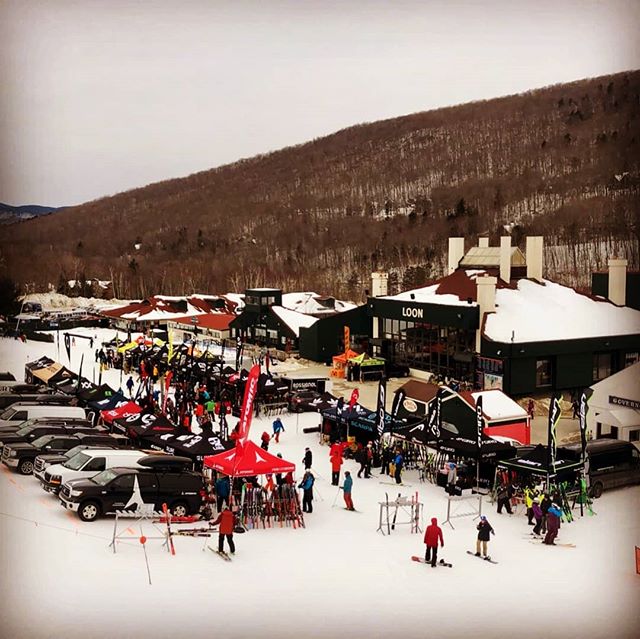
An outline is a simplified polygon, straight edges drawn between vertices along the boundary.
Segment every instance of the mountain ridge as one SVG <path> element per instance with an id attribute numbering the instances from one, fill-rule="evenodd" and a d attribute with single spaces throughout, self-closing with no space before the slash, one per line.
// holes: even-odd
<path id="1" fill-rule="evenodd" d="M 314 290 L 362 300 L 370 271 L 380 267 L 389 270 L 391 291 L 423 284 L 444 272 L 447 236 L 464 235 L 474 242 L 479 234 L 489 234 L 493 246 L 508 227 L 517 246 L 526 234 L 543 234 L 547 239 L 546 260 L 550 275 L 573 285 L 586 285 L 590 270 L 601 268 L 612 251 L 626 255 L 632 267 L 638 265 L 638 225 L 640 72 L 634 71 L 538 89 L 534 91 L 351 126 L 324 137 L 171 180 L 165 180 L 69 208 L 49 216 L 11 226 L 10 237 L 0 240 L 0 251 L 12 276 L 40 287 L 58 278 L 96 277 L 113 280 L 117 296 L 139 296 L 155 292 L 186 293 L 195 290 L 242 290 L 245 286 L 276 285 L 288 290 Z"/>

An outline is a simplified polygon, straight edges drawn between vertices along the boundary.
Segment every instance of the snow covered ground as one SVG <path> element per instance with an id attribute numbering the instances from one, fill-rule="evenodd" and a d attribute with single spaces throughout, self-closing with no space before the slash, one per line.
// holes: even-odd
<path id="1" fill-rule="evenodd" d="M 475 547 L 475 522 L 472 515 L 457 517 L 444 527 L 445 546 L 439 555 L 454 564 L 453 568 L 432 568 L 410 561 L 410 555 L 423 555 L 422 534 L 411 534 L 408 524 L 398 525 L 389 537 L 378 532 L 379 500 L 397 495 L 397 487 L 380 483 L 379 469 L 369 480 L 355 478 L 356 463 L 348 460 L 343 468 L 354 472 L 354 503 L 359 512 L 347 512 L 331 481 L 327 447 L 319 445 L 317 434 L 303 434 L 302 427 L 318 424 L 317 414 L 284 415 L 285 434 L 269 448 L 299 465 L 306 445 L 312 448 L 317 482 L 313 513 L 306 516 L 306 529 L 279 528 L 252 530 L 235 537 L 238 552 L 230 564 L 204 549 L 204 538 L 175 538 L 176 556 L 167 554 L 150 523 L 144 523 L 152 585 L 148 581 L 139 527 L 131 527 L 114 555 L 109 546 L 113 528 L 113 518 L 85 524 L 64 510 L 30 477 L 18 476 L 3 466 L 0 472 L 0 625 L 4 637 L 24 638 L 163 637 L 169 636 L 242 638 L 371 637 L 546 637 L 630 638 L 639 636 L 640 576 L 635 574 L 634 545 L 640 545 L 640 486 L 607 493 L 595 503 L 596 514 L 562 526 L 559 542 L 574 542 L 577 548 L 549 547 L 529 542 L 525 515 L 499 515 L 487 504 L 484 511 L 497 532 L 489 547 L 497 566 L 471 557 L 464 552 Z M 0 339 L 0 370 L 10 370 L 21 379 L 25 362 L 46 354 L 57 359 L 56 345 Z M 425 506 L 425 525 L 432 516 L 445 519 L 447 503 L 443 489 L 419 482 L 415 471 L 408 471 L 401 492 L 407 496 L 417 491 Z M 70 367 L 78 371 L 81 353 L 85 351 L 84 372 L 90 378 L 94 360 L 89 344 L 77 339 Z M 270 420 L 258 419 L 252 423 L 252 438 L 257 440 L 262 430 L 270 430 Z M 455 514 L 469 512 L 472 502 L 454 502 Z M 117 388 L 120 379 L 116 371 L 108 371 L 104 379 Z M 114 331 L 90 331 L 111 337 Z M 408 516 L 400 511 L 398 521 L 408 521 Z M 62 345 L 60 362 L 68 363 Z"/>

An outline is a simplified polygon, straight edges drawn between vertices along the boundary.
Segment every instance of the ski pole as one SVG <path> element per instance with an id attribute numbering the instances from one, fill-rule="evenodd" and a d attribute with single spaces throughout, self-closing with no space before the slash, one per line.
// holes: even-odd
<path id="1" fill-rule="evenodd" d="M 335 507 L 338 497 L 340 493 L 341 488 L 338 488 L 338 490 L 335 496 L 334 500 L 332 504 L 332 508 Z"/>

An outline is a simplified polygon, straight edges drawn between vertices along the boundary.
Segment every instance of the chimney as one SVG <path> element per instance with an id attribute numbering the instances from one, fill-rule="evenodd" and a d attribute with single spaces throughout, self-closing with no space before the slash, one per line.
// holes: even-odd
<path id="1" fill-rule="evenodd" d="M 372 273 L 372 297 L 386 296 L 388 293 L 388 281 L 389 275 L 385 272 L 377 271 Z"/>
<path id="2" fill-rule="evenodd" d="M 543 236 L 531 236 L 526 238 L 526 255 L 527 277 L 538 281 L 542 281 L 543 265 Z"/>
<path id="3" fill-rule="evenodd" d="M 481 345 L 481 331 L 484 317 L 486 313 L 495 312 L 495 299 L 497 278 L 486 275 L 481 277 L 476 277 L 477 293 L 477 301 L 479 308 L 479 326 L 476 332 L 476 345 L 475 347 L 476 353 L 480 353 Z"/>
<path id="4" fill-rule="evenodd" d="M 449 238 L 448 261 L 448 269 L 447 274 L 453 273 L 458 267 L 460 261 L 464 256 L 464 237 L 455 237 Z"/>
<path id="5" fill-rule="evenodd" d="M 500 279 L 509 284 L 511 277 L 511 236 L 502 236 L 500 239 Z"/>
<path id="6" fill-rule="evenodd" d="M 478 247 L 484 248 L 488 248 L 489 246 L 489 238 L 487 237 L 479 237 L 478 240 Z"/>
<path id="7" fill-rule="evenodd" d="M 626 259 L 618 259 L 614 258 L 608 260 L 609 273 L 608 280 L 608 299 L 618 306 L 626 306 L 626 272 L 628 263 Z"/>

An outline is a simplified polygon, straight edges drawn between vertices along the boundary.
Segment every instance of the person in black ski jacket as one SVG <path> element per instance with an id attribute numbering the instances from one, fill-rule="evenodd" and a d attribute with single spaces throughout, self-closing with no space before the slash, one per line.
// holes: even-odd
<path id="1" fill-rule="evenodd" d="M 476 545 L 476 556 L 480 556 L 482 549 L 482 556 L 486 558 L 488 555 L 488 550 L 487 546 L 490 539 L 490 535 L 495 533 L 492 527 L 485 516 L 481 516 L 480 521 L 477 526 L 478 533 Z"/>
<path id="2" fill-rule="evenodd" d="M 500 485 L 497 491 L 497 513 L 500 514 L 502 513 L 502 508 L 505 507 L 509 515 L 513 514 L 511 508 L 510 500 L 512 495 L 512 491 L 511 487 L 509 483 L 504 483 Z"/>
<path id="3" fill-rule="evenodd" d="M 366 475 L 367 455 L 366 450 L 367 449 L 359 448 L 354 457 L 356 461 L 360 464 L 360 467 L 357 474 L 358 478 L 362 478 L 362 473 L 365 472 L 365 477 Z"/>
<path id="4" fill-rule="evenodd" d="M 302 459 L 305 469 L 306 470 L 310 470 L 312 466 L 312 453 L 309 447 L 306 447 L 304 456 L 303 461 Z"/>
<path id="5" fill-rule="evenodd" d="M 551 498 L 548 493 L 545 493 L 540 503 L 540 508 L 542 512 L 542 519 L 540 531 L 541 534 L 545 534 L 547 530 L 547 515 L 548 511 L 552 504 Z"/>
<path id="6" fill-rule="evenodd" d="M 306 471 L 302 480 L 298 487 L 299 488 L 303 489 L 303 501 L 302 499 L 303 512 L 312 513 L 313 509 L 312 503 L 313 499 L 313 491 L 314 477 L 310 471 Z"/>

